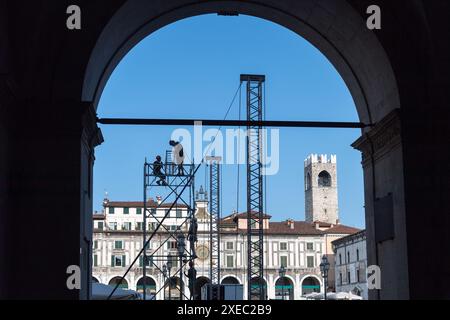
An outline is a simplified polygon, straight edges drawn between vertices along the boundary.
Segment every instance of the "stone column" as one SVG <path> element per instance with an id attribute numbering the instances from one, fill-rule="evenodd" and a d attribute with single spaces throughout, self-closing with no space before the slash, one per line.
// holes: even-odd
<path id="1" fill-rule="evenodd" d="M 378 265 L 381 269 L 381 290 L 369 290 L 369 299 L 405 299 L 409 298 L 408 285 L 408 269 L 407 250 L 408 252 L 406 229 L 403 161 L 400 119 L 400 110 L 395 110 L 389 114 L 374 127 L 354 143 L 352 146 L 362 152 L 362 162 L 364 173 L 365 209 L 367 236 L 367 251 L 368 265 Z"/>

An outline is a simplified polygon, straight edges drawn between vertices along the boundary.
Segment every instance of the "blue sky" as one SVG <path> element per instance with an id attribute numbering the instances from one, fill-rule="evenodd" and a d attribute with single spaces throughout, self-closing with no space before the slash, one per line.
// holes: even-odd
<path id="1" fill-rule="evenodd" d="M 98 111 L 100 117 L 176 118 L 191 118 L 222 119 L 239 84 L 239 74 L 244 73 L 265 74 L 267 78 L 266 89 L 266 119 L 275 120 L 359 121 L 353 100 L 343 80 L 325 56 L 305 40 L 287 29 L 267 21 L 247 16 L 225 17 L 214 15 L 205 15 L 180 21 L 159 30 L 142 41 L 124 58 L 112 75 L 102 95 Z M 363 182 L 360 153 L 349 146 L 361 135 L 359 129 L 280 129 L 280 170 L 278 174 L 267 178 L 267 211 L 276 221 L 289 218 L 304 220 L 303 161 L 309 153 L 328 154 L 338 154 L 338 168 L 340 218 L 342 223 L 364 228 L 364 217 Z M 152 159 L 169 148 L 168 142 L 175 127 L 121 127 L 101 126 L 105 139 L 104 144 L 97 148 L 94 178 L 94 210 L 101 210 L 101 203 L 106 189 L 111 200 L 142 200 L 142 168 L 145 157 Z M 223 169 L 223 215 L 227 215 L 237 208 L 237 165 L 225 165 Z M 241 180 L 239 211 L 246 209 L 245 167 L 241 166 Z M 239 111 L 237 100 L 230 112 L 228 119 L 237 119 Z M 204 183 L 204 167 L 196 179 L 197 187 Z"/>

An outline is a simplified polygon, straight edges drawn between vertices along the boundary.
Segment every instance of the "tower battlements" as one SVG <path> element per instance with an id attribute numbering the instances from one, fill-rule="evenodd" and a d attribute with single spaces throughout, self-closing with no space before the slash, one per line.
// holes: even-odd
<path id="1" fill-rule="evenodd" d="M 323 154 L 320 155 L 316 154 L 310 154 L 304 161 L 304 166 L 305 168 L 313 163 L 325 163 L 336 164 L 337 162 L 337 156 L 335 155 L 330 155 L 329 159 L 328 156 L 329 155 Z"/>

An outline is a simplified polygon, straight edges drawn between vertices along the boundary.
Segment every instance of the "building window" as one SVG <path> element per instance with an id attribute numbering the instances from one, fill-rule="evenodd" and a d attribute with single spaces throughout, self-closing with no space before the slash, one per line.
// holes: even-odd
<path id="1" fill-rule="evenodd" d="M 340 252 L 339 255 L 339 264 L 342 265 L 342 256 Z"/>
<path id="2" fill-rule="evenodd" d="M 122 228 L 123 230 L 130 231 L 131 229 L 131 222 L 125 222 L 124 224 L 123 222 Z"/>
<path id="3" fill-rule="evenodd" d="M 307 250 L 309 251 L 313 251 L 314 249 L 314 243 L 307 243 L 306 247 L 307 245 Z"/>
<path id="4" fill-rule="evenodd" d="M 174 255 L 168 255 L 167 257 L 167 261 L 171 261 L 172 263 L 173 268 L 177 268 L 178 266 L 178 257 Z"/>
<path id="5" fill-rule="evenodd" d="M 177 247 L 177 241 L 168 241 L 167 244 L 167 249 L 176 249 Z"/>
<path id="6" fill-rule="evenodd" d="M 234 243 L 232 242 L 226 242 L 226 249 L 229 250 L 233 250 L 234 248 Z"/>
<path id="7" fill-rule="evenodd" d="M 287 251 L 287 242 L 280 242 L 280 250 L 283 251 Z"/>
<path id="8" fill-rule="evenodd" d="M 165 212 L 165 216 L 168 218 L 169 218 L 171 213 L 169 209 L 165 209 L 164 212 Z"/>
<path id="9" fill-rule="evenodd" d="M 234 268 L 234 256 L 232 255 L 227 255 L 226 258 L 226 267 L 229 268 Z"/>
<path id="10" fill-rule="evenodd" d="M 357 249 L 356 252 L 356 256 L 358 258 L 356 258 L 358 262 L 360 260 L 359 255 L 359 249 Z"/>
<path id="11" fill-rule="evenodd" d="M 359 283 L 360 281 L 360 271 L 358 268 L 356 271 L 357 282 Z"/>
<path id="12" fill-rule="evenodd" d="M 126 265 L 126 259 L 125 255 L 119 256 L 112 255 L 111 258 L 111 266 L 114 267 L 125 267 Z"/>
<path id="13" fill-rule="evenodd" d="M 176 211 L 176 218 L 182 218 L 182 210 L 178 209 Z"/>
<path id="14" fill-rule="evenodd" d="M 129 208 L 128 207 L 124 207 L 123 209 L 123 213 L 125 214 L 129 214 Z"/>
<path id="15" fill-rule="evenodd" d="M 146 266 L 149 267 L 153 267 L 153 256 L 146 256 L 147 260 L 147 262 Z M 141 256 L 139 259 L 139 266 L 142 267 L 143 267 L 143 258 L 145 257 Z"/>
<path id="16" fill-rule="evenodd" d="M 347 252 L 347 263 L 350 263 L 350 252 Z"/>
<path id="17" fill-rule="evenodd" d="M 97 229 L 102 230 L 103 230 L 104 225 L 105 224 L 101 221 L 97 223 Z"/>
<path id="18" fill-rule="evenodd" d="M 112 230 L 117 230 L 117 222 L 111 222 L 107 225 L 109 225 L 109 229 Z"/>
<path id="19" fill-rule="evenodd" d="M 347 273 L 347 280 L 350 285 L 351 282 L 351 274 L 349 270 Z"/>
<path id="20" fill-rule="evenodd" d="M 123 242 L 122 240 L 116 240 L 114 243 L 114 249 L 115 249 L 119 250 L 124 249 Z"/>
<path id="21" fill-rule="evenodd" d="M 98 249 L 98 242 L 96 239 L 93 243 L 93 249 Z"/>
<path id="22" fill-rule="evenodd" d="M 148 223 L 147 230 L 152 231 L 154 231 L 156 228 L 156 223 Z"/>
<path id="23" fill-rule="evenodd" d="M 93 257 L 93 266 L 96 267 L 98 266 L 98 257 L 99 256 L 95 255 Z"/>
<path id="24" fill-rule="evenodd" d="M 142 208 L 137 208 L 136 211 L 137 216 L 138 215 L 142 214 Z"/>
<path id="25" fill-rule="evenodd" d="M 114 214 L 115 212 L 115 208 L 113 207 L 109 207 L 109 214 Z"/>
<path id="26" fill-rule="evenodd" d="M 343 276 L 341 272 L 339 275 L 339 280 L 341 287 L 343 284 Z"/>
<path id="27" fill-rule="evenodd" d="M 287 256 L 280 256 L 280 267 L 285 267 L 285 269 L 288 265 L 287 261 L 287 259 L 288 261 Z"/>
<path id="28" fill-rule="evenodd" d="M 308 256 L 307 259 L 307 268 L 314 268 L 315 266 L 314 256 Z"/>

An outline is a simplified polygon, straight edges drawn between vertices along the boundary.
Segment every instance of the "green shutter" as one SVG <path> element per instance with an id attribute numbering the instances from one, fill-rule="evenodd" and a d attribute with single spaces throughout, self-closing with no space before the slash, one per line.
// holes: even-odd
<path id="1" fill-rule="evenodd" d="M 125 267 L 126 265 L 126 257 L 124 254 L 122 257 L 122 266 Z"/>
<path id="2" fill-rule="evenodd" d="M 127 207 L 126 206 L 123 210 L 124 214 L 129 214 L 129 208 Z"/>
<path id="3" fill-rule="evenodd" d="M 142 267 L 143 267 L 143 258 L 141 255 L 139 258 L 139 266 Z"/>
<path id="4" fill-rule="evenodd" d="M 111 257 L 111 266 L 114 267 L 115 265 L 115 257 L 113 254 Z"/>
<path id="5" fill-rule="evenodd" d="M 97 255 L 94 255 L 94 267 L 97 267 L 98 265 L 98 259 Z"/>
<path id="6" fill-rule="evenodd" d="M 136 213 L 139 214 L 137 215 L 142 214 L 142 208 L 137 208 L 136 211 Z"/>

